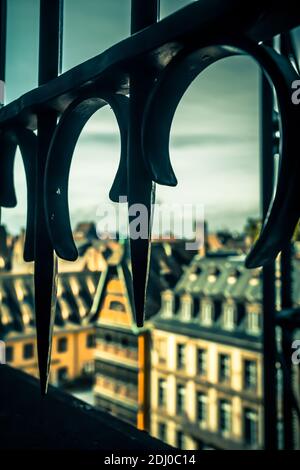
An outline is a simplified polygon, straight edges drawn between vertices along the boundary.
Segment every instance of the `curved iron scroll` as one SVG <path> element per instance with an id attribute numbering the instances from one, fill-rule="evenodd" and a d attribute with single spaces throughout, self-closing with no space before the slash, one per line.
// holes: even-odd
<path id="1" fill-rule="evenodd" d="M 225 57 L 240 54 L 245 52 L 256 60 L 274 86 L 277 96 L 281 120 L 281 130 L 280 167 L 277 187 L 275 196 L 271 204 L 259 238 L 247 258 L 246 266 L 251 268 L 263 265 L 276 257 L 286 243 L 292 236 L 300 215 L 300 200 L 298 196 L 297 182 L 299 178 L 298 135 L 300 124 L 300 108 L 294 105 L 291 100 L 292 82 L 299 78 L 294 68 L 286 58 L 267 46 L 257 44 L 243 38 L 228 38 L 224 41 L 210 41 L 206 46 L 199 49 L 193 48 L 186 49 L 180 53 L 176 57 L 165 69 L 152 92 L 145 112 L 143 126 L 143 147 L 145 162 L 153 180 L 160 184 L 174 186 L 177 182 L 170 160 L 169 151 L 169 142 L 171 125 L 177 107 L 183 95 L 194 79 L 211 64 Z"/>
<path id="2" fill-rule="evenodd" d="M 237 0 L 206 0 L 194 2 L 152 26 L 146 27 L 155 17 L 151 12 L 155 2 L 148 2 L 151 19 L 147 14 L 138 22 L 141 2 L 137 0 L 132 11 L 132 30 L 135 34 L 104 52 L 57 77 L 59 58 L 59 25 L 61 17 L 57 11 L 47 19 L 46 1 L 41 2 L 39 81 L 40 86 L 0 109 L 0 206 L 13 207 L 16 203 L 13 181 L 13 165 L 16 147 L 20 146 L 26 173 L 28 204 L 24 260 L 35 260 L 35 310 L 39 367 L 42 394 L 46 392 L 50 362 L 52 335 L 55 311 L 57 272 L 53 247 L 60 257 L 71 260 L 78 258 L 71 231 L 68 202 L 68 179 L 72 155 L 82 128 L 92 114 L 107 103 L 111 105 L 119 123 L 121 138 L 121 159 L 116 177 L 110 192 L 111 199 L 117 202 L 119 195 L 127 195 L 130 209 L 137 204 L 143 204 L 148 209 L 148 224 L 150 228 L 153 190 L 153 182 L 174 186 L 177 182 L 170 160 L 168 148 L 171 123 L 179 101 L 193 79 L 208 66 L 221 58 L 245 52 L 257 60 L 276 88 L 281 116 L 281 160 L 277 191 L 259 239 L 247 259 L 248 267 L 265 263 L 275 256 L 292 234 L 300 212 L 297 187 L 299 172 L 296 150 L 300 107 L 293 106 L 290 98 L 292 81 L 299 78 L 289 61 L 272 50 L 258 44 L 299 25 L 300 17 L 299 2 L 288 0 L 284 3 L 273 0 L 254 0 L 245 6 Z M 133 300 L 137 326 L 143 325 L 150 245 L 150 229 L 145 239 L 136 241 L 131 236 L 131 249 Z M 287 36 L 283 45 L 290 59 L 295 62 L 295 48 Z M 38 139 L 30 130 L 20 129 L 21 124 L 30 129 L 38 129 Z M 130 99 L 120 95 L 129 92 Z M 63 115 L 57 125 L 58 113 Z M 230 38 L 233 30 L 238 37 Z M 46 175 L 45 170 L 47 155 L 48 159 Z M 100 87 L 108 93 L 100 93 Z"/>
<path id="3" fill-rule="evenodd" d="M 13 172 L 15 157 L 17 146 L 19 146 L 25 171 L 27 191 L 27 215 L 25 236 L 24 251 L 23 256 L 25 261 L 29 262 L 34 260 L 34 240 L 35 208 L 36 172 L 37 139 L 36 135 L 30 130 L 20 127 L 16 127 L 1 134 L 0 141 L 0 152 L 3 156 L 0 160 L 0 207 L 12 208 L 16 206 L 17 200 L 15 192 Z"/>
<path id="4" fill-rule="evenodd" d="M 74 150 L 83 127 L 94 113 L 107 104 L 110 105 L 117 119 L 120 131 L 121 141 L 121 153 L 119 167 L 114 182 L 110 191 L 110 198 L 117 202 L 120 195 L 127 195 L 126 165 L 127 151 L 127 119 L 128 97 L 121 95 L 94 93 L 87 97 L 77 99 L 70 105 L 62 116 L 56 128 L 49 150 L 47 161 L 45 180 L 45 206 L 49 231 L 54 250 L 59 257 L 71 261 L 77 260 L 78 254 L 74 241 L 71 228 L 68 199 L 68 184 L 70 167 Z"/>

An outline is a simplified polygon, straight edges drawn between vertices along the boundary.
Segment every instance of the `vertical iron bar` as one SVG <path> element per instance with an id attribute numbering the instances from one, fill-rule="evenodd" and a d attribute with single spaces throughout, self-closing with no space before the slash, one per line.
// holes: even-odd
<path id="1" fill-rule="evenodd" d="M 47 388 L 50 364 L 52 336 L 55 312 L 56 259 L 52 247 L 47 228 L 44 200 L 44 181 L 46 162 L 49 146 L 57 123 L 57 113 L 49 109 L 38 113 L 38 149 L 36 175 L 37 176 L 36 193 L 35 238 L 35 271 L 34 275 L 35 289 L 35 305 L 37 336 L 37 343 L 41 390 L 42 394 L 46 394 Z M 39 86 L 58 76 L 61 53 L 61 22 L 62 0 L 52 0 L 50 5 L 48 0 L 40 0 L 40 22 L 39 45 Z"/>
<path id="2" fill-rule="evenodd" d="M 275 318 L 275 263 L 273 262 L 263 268 L 262 276 L 263 282 L 263 374 L 264 396 L 264 443 L 265 449 L 274 450 L 278 448 L 277 423 L 277 405 L 276 382 L 276 341 Z M 261 79 L 261 176 L 262 212 L 263 217 L 265 219 L 273 193 L 274 177 L 273 127 L 274 98 L 273 94 L 273 90 L 264 74 L 262 74 Z"/>
<path id="3" fill-rule="evenodd" d="M 280 265 L 281 271 L 281 309 L 293 308 L 292 291 L 292 255 L 293 251 L 292 242 L 288 242 L 281 253 Z M 294 431 L 293 422 L 294 418 L 288 385 L 284 379 L 283 382 L 283 393 L 282 402 L 283 424 L 283 435 L 284 449 L 294 449 Z M 281 344 L 283 357 L 287 371 L 287 376 L 292 377 L 291 351 L 292 331 L 285 325 L 283 325 L 282 330 Z M 288 58 L 289 58 L 289 36 L 285 34 L 280 36 L 280 52 Z M 292 387 L 292 382 L 289 386 Z"/>
<path id="4" fill-rule="evenodd" d="M 285 450 L 289 450 L 294 449 L 294 416 L 291 398 L 291 393 L 290 391 L 293 387 L 293 383 L 287 383 L 287 380 L 292 380 L 293 375 L 291 359 L 292 331 L 287 325 L 283 325 L 281 333 L 281 346 L 284 363 L 286 379 L 283 380 L 282 408 L 283 430 L 283 441 Z M 286 308 L 284 306 L 288 306 L 284 300 L 287 296 L 289 287 L 289 280 L 283 282 L 284 276 L 290 277 L 290 272 L 288 266 L 288 256 L 287 249 L 280 254 L 286 259 L 281 259 L 281 277 L 283 285 L 281 287 L 282 308 Z"/>
<path id="5" fill-rule="evenodd" d="M 6 42 L 7 20 L 7 0 L 0 0 L 0 107 L 4 105 L 5 95 L 5 78 L 6 56 Z"/>
<path id="6" fill-rule="evenodd" d="M 159 17 L 160 0 L 131 0 L 131 34 L 135 33 L 154 23 L 156 23 Z"/>
<path id="7" fill-rule="evenodd" d="M 129 119 L 128 165 L 128 207 L 130 208 L 137 203 L 147 209 L 148 217 L 148 231 L 150 237 L 151 211 L 151 207 L 153 192 L 153 185 L 145 166 L 143 158 L 141 139 L 141 131 L 142 119 L 147 97 L 154 82 L 154 74 L 137 65 L 136 69 L 130 74 L 130 96 Z M 144 317 L 145 295 L 147 283 L 148 269 L 150 253 L 150 243 L 149 239 L 142 238 L 134 239 L 130 235 L 130 243 L 133 289 L 136 322 L 137 326 L 143 326 Z M 159 4 L 158 0 L 132 0 L 131 5 L 131 35 L 142 29 L 156 22 L 159 14 Z M 133 220 L 129 215 L 129 223 Z"/>
<path id="8" fill-rule="evenodd" d="M 5 79 L 6 57 L 6 49 L 7 15 L 7 0 L 0 0 L 0 109 L 4 105 L 5 97 Z M 1 207 L 0 205 L 0 224 L 1 222 Z"/>
<path id="9" fill-rule="evenodd" d="M 49 5 L 49 1 L 45 0 L 40 0 L 40 24 L 39 47 L 39 86 L 57 77 L 60 72 L 62 51 L 62 22 L 63 0 L 55 0 L 51 1 L 51 8 Z"/>

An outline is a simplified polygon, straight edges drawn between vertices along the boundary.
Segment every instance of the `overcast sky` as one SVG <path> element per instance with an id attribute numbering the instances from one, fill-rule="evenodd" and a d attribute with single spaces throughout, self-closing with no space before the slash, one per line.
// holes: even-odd
<path id="1" fill-rule="evenodd" d="M 259 212 L 258 191 L 259 187 L 258 170 L 259 145 L 258 141 L 259 111 L 258 89 L 259 85 L 259 69 L 253 61 L 245 57 L 225 59 L 211 67 L 193 83 L 181 102 L 176 114 L 172 129 L 171 152 L 172 161 L 179 183 L 177 188 L 157 187 L 158 199 L 164 203 L 175 202 L 203 204 L 206 217 L 212 229 L 223 227 L 241 230 L 248 216 L 257 216 Z M 73 226 L 80 219 L 95 219 L 96 207 L 108 200 L 108 193 L 119 159 L 119 140 L 116 122 L 108 109 L 104 109 L 95 114 L 86 127 L 77 146 L 72 166 L 69 192 Z M 66 70 L 99 53 L 129 35 L 130 0 L 65 0 L 64 27 L 63 70 Z M 7 73 L 6 102 L 10 101 L 37 85 L 38 17 L 38 0 L 8 0 L 8 16 Z M 17 208 L 3 211 L 3 223 L 7 224 L 9 229 L 15 231 L 25 224 L 26 197 L 24 176 L 20 157 L 16 162 Z M 161 0 L 161 18 L 190 2 L 182 0 Z"/>

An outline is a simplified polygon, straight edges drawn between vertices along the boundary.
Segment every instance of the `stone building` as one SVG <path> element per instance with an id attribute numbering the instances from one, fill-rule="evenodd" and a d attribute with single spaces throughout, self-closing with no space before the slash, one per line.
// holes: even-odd
<path id="1" fill-rule="evenodd" d="M 161 310 L 151 319 L 152 341 L 151 368 L 151 431 L 153 435 L 176 447 L 187 449 L 234 449 L 263 448 L 262 414 L 263 406 L 262 383 L 262 349 L 261 340 L 262 294 L 259 270 L 252 271 L 246 270 L 240 257 L 204 257 L 196 256 L 173 290 L 163 292 Z"/>

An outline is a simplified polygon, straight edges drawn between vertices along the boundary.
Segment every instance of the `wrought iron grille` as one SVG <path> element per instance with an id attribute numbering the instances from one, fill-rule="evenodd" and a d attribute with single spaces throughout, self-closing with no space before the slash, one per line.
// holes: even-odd
<path id="1" fill-rule="evenodd" d="M 298 136 L 300 121 L 300 106 L 295 106 L 291 101 L 292 84 L 299 79 L 299 67 L 289 31 L 300 24 L 300 3 L 292 1 L 254 0 L 246 4 L 237 0 L 198 0 L 158 23 L 159 0 L 131 0 L 131 36 L 91 59 L 60 75 L 63 0 L 40 0 L 39 75 L 39 87 L 0 109 L 0 207 L 14 207 L 16 203 L 13 179 L 13 165 L 16 148 L 20 148 L 25 168 L 27 187 L 27 222 L 24 260 L 34 261 L 35 305 L 38 354 L 41 388 L 43 395 L 47 389 L 56 295 L 56 256 L 74 261 L 78 255 L 71 231 L 68 202 L 68 178 L 73 152 L 82 129 L 92 114 L 107 104 L 111 106 L 119 126 L 121 141 L 121 152 L 118 170 L 109 197 L 116 202 L 121 195 L 127 195 L 129 205 L 142 202 L 148 209 L 150 223 L 155 184 L 175 186 L 177 182 L 171 163 L 168 150 L 171 124 L 177 107 L 183 95 L 193 80 L 210 65 L 226 57 L 243 54 L 251 55 L 262 68 L 262 133 L 261 188 L 264 223 L 260 236 L 246 260 L 247 267 L 263 266 L 264 318 L 264 418 L 265 448 L 278 448 L 275 362 L 278 354 L 275 338 L 275 329 L 277 322 L 283 329 L 281 358 L 285 377 L 283 401 L 285 448 L 293 447 L 292 406 L 299 416 L 299 407 L 291 385 L 291 371 L 287 357 L 291 332 L 299 323 L 299 317 L 292 307 L 291 278 L 291 253 L 290 240 L 300 215 L 300 201 L 298 195 L 299 162 L 298 153 Z M 150 234 L 147 240 L 130 240 L 132 271 L 132 295 L 137 325 L 142 327 L 149 258 Z M 273 199 L 273 118 L 274 102 L 272 86 L 274 87 L 280 115 L 281 157 L 276 193 Z M 281 251 L 282 288 L 281 293 L 283 311 L 275 316 L 274 261 Z M 1 21 L 0 78 L 2 87 L 5 79 L 6 0 L 1 0 Z M 273 47 L 273 39 L 280 34 L 280 52 Z"/>

